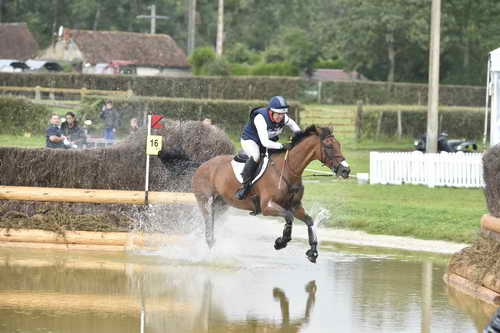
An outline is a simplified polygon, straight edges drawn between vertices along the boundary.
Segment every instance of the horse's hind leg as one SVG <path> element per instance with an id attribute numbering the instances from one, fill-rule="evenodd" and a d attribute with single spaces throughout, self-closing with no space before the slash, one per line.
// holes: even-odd
<path id="1" fill-rule="evenodd" d="M 205 235 L 207 244 L 210 249 L 212 248 L 215 242 L 214 235 L 214 200 L 212 196 L 208 197 L 209 198 L 203 197 L 198 197 L 197 195 L 197 200 L 199 208 L 202 214 L 205 224 Z"/>
<path id="2" fill-rule="evenodd" d="M 317 246 L 318 242 L 316 234 L 313 228 L 314 223 L 312 217 L 307 214 L 304 209 L 301 205 L 300 205 L 292 210 L 294 216 L 302 221 L 307 225 L 308 231 L 308 236 L 310 248 L 306 253 L 307 258 L 313 263 L 315 263 L 318 256 Z"/>

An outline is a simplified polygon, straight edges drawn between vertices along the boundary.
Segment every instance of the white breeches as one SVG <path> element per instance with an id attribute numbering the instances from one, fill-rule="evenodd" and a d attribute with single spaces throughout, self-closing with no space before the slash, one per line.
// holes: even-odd
<path id="1" fill-rule="evenodd" d="M 243 140 L 243 139 L 239 142 L 241 142 L 241 146 L 242 148 L 248 156 L 253 157 L 254 161 L 258 163 L 260 156 L 260 151 L 259 146 L 255 141 L 251 140 Z"/>

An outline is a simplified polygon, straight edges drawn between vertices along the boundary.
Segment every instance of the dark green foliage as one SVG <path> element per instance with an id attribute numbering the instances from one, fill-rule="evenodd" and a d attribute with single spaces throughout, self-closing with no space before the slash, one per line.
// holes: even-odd
<path id="1" fill-rule="evenodd" d="M 211 63 L 216 59 L 216 55 L 213 49 L 209 47 L 199 48 L 195 49 L 192 55 L 188 61 L 192 66 L 193 70 L 193 74 L 198 75 L 202 75 L 207 74 L 207 65 Z"/>
<path id="2" fill-rule="evenodd" d="M 136 118 L 143 123 L 145 114 L 150 113 L 165 115 L 166 119 L 185 121 L 188 120 L 202 120 L 206 118 L 211 119 L 213 124 L 231 134 L 238 135 L 249 117 L 249 110 L 258 106 L 266 105 L 268 101 L 262 100 L 247 100 L 243 101 L 235 100 L 213 100 L 170 98 L 136 98 L 126 99 L 114 98 L 114 108 L 120 111 L 121 128 L 118 130 L 125 131 L 131 118 Z M 104 99 L 95 97 L 88 97 L 83 101 L 88 107 L 83 111 L 85 119 L 90 119 L 95 123 L 100 124 L 99 111 L 103 103 Z M 302 105 L 295 102 L 290 102 L 291 107 L 289 112 L 294 119 L 299 119 L 299 114 L 302 109 Z"/>
<path id="3" fill-rule="evenodd" d="M 205 66 L 207 75 L 218 76 L 229 76 L 230 74 L 230 65 L 224 58 L 220 57 L 215 59 L 209 63 Z"/>
<path id="4" fill-rule="evenodd" d="M 0 73 L 0 85 L 11 86 L 33 86 L 67 88 L 82 88 L 102 90 L 123 90 L 132 89 L 135 95 L 190 98 L 227 99 L 245 100 L 262 99 L 266 100 L 275 95 L 281 95 L 289 99 L 317 102 L 318 91 L 318 82 L 296 78 L 289 76 L 297 74 L 297 69 L 288 63 L 263 64 L 252 66 L 230 64 L 231 71 L 239 71 L 239 75 L 257 75 L 253 77 L 181 77 L 173 78 L 160 76 L 150 77 L 119 75 L 104 75 L 53 73 L 38 74 L 32 73 Z M 322 82 L 321 95 L 321 104 L 356 104 L 358 100 L 363 100 L 365 104 L 394 104 L 427 105 L 427 85 L 423 84 L 397 83 L 389 84 L 385 82 L 363 81 L 329 81 Z M 485 87 L 440 85 L 440 105 L 471 106 L 482 106 L 484 103 Z M 287 76 L 288 77 L 264 77 L 259 75 Z"/>
<path id="5" fill-rule="evenodd" d="M 458 138 L 477 139 L 482 137 L 484 128 L 484 113 L 477 111 L 439 111 L 439 132 L 444 131 L 448 132 L 450 138 Z M 402 111 L 402 136 L 415 137 L 425 134 L 427 123 L 427 113 L 424 111 Z M 396 135 L 397 123 L 397 112 L 393 111 L 384 111 L 379 135 L 391 137 Z M 376 133 L 377 123 L 380 112 L 364 112 L 362 121 L 364 137 L 374 137 Z"/>
<path id="6" fill-rule="evenodd" d="M 34 104 L 25 99 L 10 97 L 0 97 L 0 134 L 9 134 L 20 135 L 26 132 L 33 134 L 42 134 L 47 127 L 50 111 L 44 106 Z"/>

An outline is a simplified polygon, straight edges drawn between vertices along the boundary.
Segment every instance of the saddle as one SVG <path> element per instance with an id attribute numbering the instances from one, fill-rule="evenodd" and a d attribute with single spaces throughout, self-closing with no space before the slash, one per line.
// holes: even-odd
<path id="1" fill-rule="evenodd" d="M 242 183 L 243 181 L 241 174 L 244 166 L 246 162 L 249 158 L 243 151 L 239 151 L 234 157 L 231 161 L 231 165 L 235 176 L 239 183 Z M 255 175 L 251 183 L 254 184 L 257 180 L 261 178 L 265 171 L 267 167 L 269 160 L 268 151 L 261 154 Z"/>

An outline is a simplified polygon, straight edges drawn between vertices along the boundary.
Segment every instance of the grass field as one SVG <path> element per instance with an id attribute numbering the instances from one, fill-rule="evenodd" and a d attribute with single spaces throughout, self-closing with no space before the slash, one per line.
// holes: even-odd
<path id="1" fill-rule="evenodd" d="M 304 173 L 305 187 L 304 206 L 313 211 L 323 207 L 330 211 L 331 217 L 323 222 L 324 226 L 347 228 L 366 231 L 370 233 L 411 236 L 423 239 L 434 239 L 461 242 L 472 242 L 476 237 L 481 215 L 487 212 L 482 189 L 433 188 L 417 185 L 358 185 L 356 179 L 338 180 L 333 177 L 314 176 L 314 171 Z M 344 155 L 350 164 L 353 174 L 369 171 L 369 151 L 408 151 L 413 149 L 412 138 L 403 138 L 399 140 L 367 140 L 356 142 L 352 133 L 339 133 L 335 135 L 341 143 Z M 41 147 L 45 144 L 44 136 L 19 137 L 0 135 L 0 146 Z M 335 122 L 335 119 L 315 119 L 315 113 L 310 113 L 309 117 L 302 118 L 302 128 L 311 123 L 324 123 Z M 307 169 L 330 171 L 316 161 L 309 165 Z M 238 137 L 231 137 L 236 146 L 239 146 Z M 346 106 L 347 114 L 355 108 Z"/>

